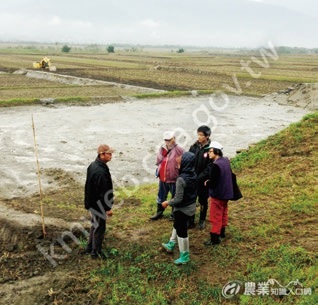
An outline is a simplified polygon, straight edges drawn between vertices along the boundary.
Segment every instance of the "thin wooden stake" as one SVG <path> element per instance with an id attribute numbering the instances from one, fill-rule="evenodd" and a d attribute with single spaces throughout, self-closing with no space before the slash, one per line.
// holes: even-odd
<path id="1" fill-rule="evenodd" d="M 35 128 L 33 116 L 32 114 L 32 125 L 34 141 L 34 148 L 36 160 L 37 168 L 37 173 L 39 186 L 40 196 L 40 208 L 41 212 L 42 224 L 43 238 L 47 237 L 46 236 L 46 233 L 44 219 L 43 199 L 43 194 L 41 180 L 41 176 L 39 163 L 38 156 L 38 152 L 36 138 Z"/>

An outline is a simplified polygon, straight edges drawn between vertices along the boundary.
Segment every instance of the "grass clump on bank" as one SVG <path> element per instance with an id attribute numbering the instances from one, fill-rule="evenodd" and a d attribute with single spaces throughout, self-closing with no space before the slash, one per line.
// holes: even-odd
<path id="1" fill-rule="evenodd" d="M 193 95 L 195 96 L 200 95 L 204 95 L 213 93 L 213 90 L 201 90 L 187 91 L 174 90 L 170 91 L 154 93 L 150 93 L 136 94 L 131 97 L 134 97 L 139 99 L 152 98 L 162 98 L 160 97 L 170 98 L 184 96 L 189 96 Z"/>
<path id="2" fill-rule="evenodd" d="M 0 107 L 22 106 L 44 104 L 54 104 L 58 103 L 63 104 L 75 103 L 78 104 L 82 103 L 89 102 L 93 99 L 89 97 L 67 97 L 65 98 L 48 99 L 30 98 L 18 98 L 0 101 Z"/>
<path id="3" fill-rule="evenodd" d="M 134 97 L 140 99 L 153 98 L 157 98 L 166 97 L 164 98 L 170 97 L 168 98 L 173 97 L 186 96 L 191 95 L 191 92 L 187 91 L 181 91 L 178 90 L 174 91 L 159 92 L 151 93 L 146 93 L 136 94 L 131 97 Z"/>
<path id="4" fill-rule="evenodd" d="M 13 98 L 15 99 L 4 100 L 0 100 L 0 107 L 7 107 L 16 106 L 29 105 L 33 105 L 41 103 L 39 102 L 41 101 L 37 98 Z"/>

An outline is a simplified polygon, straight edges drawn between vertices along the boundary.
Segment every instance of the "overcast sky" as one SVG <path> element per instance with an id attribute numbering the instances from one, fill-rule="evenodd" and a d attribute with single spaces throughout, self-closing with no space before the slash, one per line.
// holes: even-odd
<path id="1" fill-rule="evenodd" d="M 257 47 L 267 45 L 270 40 L 275 46 L 284 45 L 314 48 L 318 47 L 318 0 L 312 0 L 166 0 L 72 0 L 1 0 L 0 7 L 0 41 L 25 41 L 103 44 L 120 43 L 162 45 L 166 44 L 220 47 Z"/>

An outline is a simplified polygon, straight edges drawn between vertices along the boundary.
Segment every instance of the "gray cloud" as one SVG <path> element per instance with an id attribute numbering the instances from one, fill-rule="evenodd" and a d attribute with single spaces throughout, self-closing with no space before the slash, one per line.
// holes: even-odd
<path id="1" fill-rule="evenodd" d="M 174 0 L 146 0 L 134 1 L 122 0 L 118 1 L 108 0 L 76 1 L 72 0 L 64 1 L 11 0 L 0 4 L 0 40 L 13 40 L 49 42 L 109 43 L 160 44 L 177 44 L 181 45 L 255 47 L 262 45 L 267 45 L 268 39 L 277 45 L 317 47 L 316 38 L 318 34 L 318 4 L 314 0 L 303 1 L 301 6 L 298 1 L 290 0 L 281 0 L 278 7 L 273 0 L 185 0 L 181 2 Z"/>

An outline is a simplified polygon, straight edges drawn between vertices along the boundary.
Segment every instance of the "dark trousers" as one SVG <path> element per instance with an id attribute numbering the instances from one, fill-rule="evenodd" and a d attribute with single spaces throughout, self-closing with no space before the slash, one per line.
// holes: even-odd
<path id="1" fill-rule="evenodd" d="M 198 190 L 198 201 L 200 205 L 200 220 L 205 220 L 207 215 L 208 205 L 208 201 L 209 197 L 208 193 L 208 189 L 203 185 L 204 186 L 200 186 Z"/>
<path id="2" fill-rule="evenodd" d="M 174 228 L 176 229 L 177 235 L 178 237 L 183 238 L 187 238 L 188 236 L 188 223 L 190 216 L 188 216 L 182 212 L 180 211 L 176 211 L 172 214 L 174 214 Z"/>
<path id="3" fill-rule="evenodd" d="M 205 184 L 199 184 L 197 192 L 197 198 L 200 205 L 200 220 L 204 221 L 206 219 L 208 207 L 208 197 L 209 199 L 208 189 L 203 185 Z M 189 220 L 189 224 L 190 226 L 194 224 L 195 222 L 195 215 L 192 215 Z"/>
<path id="4" fill-rule="evenodd" d="M 91 225 L 89 238 L 86 250 L 87 252 L 91 252 L 93 254 L 97 254 L 101 253 L 102 249 L 102 243 L 105 235 L 106 227 L 106 217 L 101 217 L 93 214 L 91 220 Z"/>
<path id="5" fill-rule="evenodd" d="M 160 180 L 159 181 L 159 188 L 158 192 L 157 203 L 160 204 L 165 201 L 166 201 L 169 193 L 170 191 L 172 198 L 175 196 L 176 188 L 176 183 L 167 183 Z"/>

